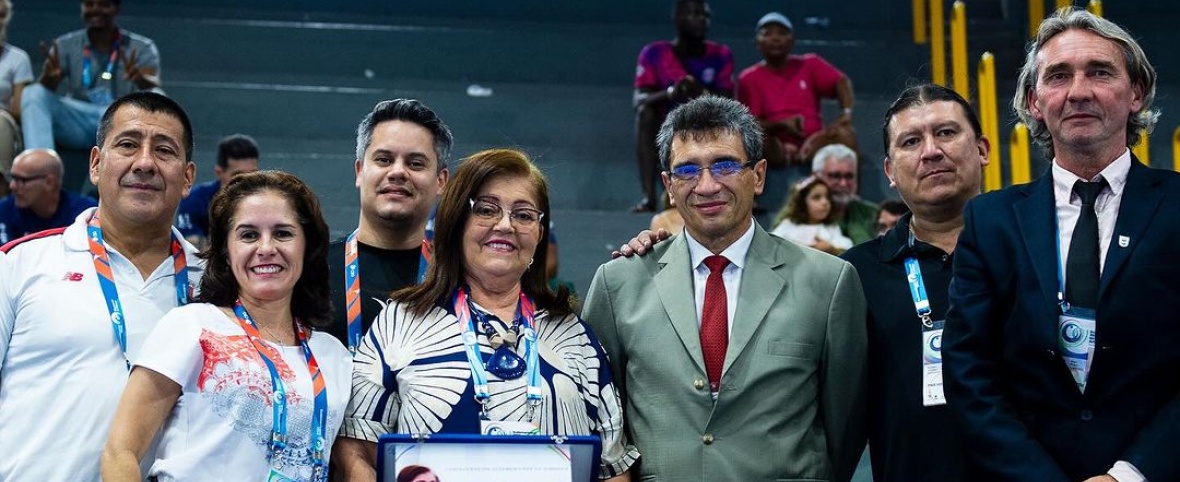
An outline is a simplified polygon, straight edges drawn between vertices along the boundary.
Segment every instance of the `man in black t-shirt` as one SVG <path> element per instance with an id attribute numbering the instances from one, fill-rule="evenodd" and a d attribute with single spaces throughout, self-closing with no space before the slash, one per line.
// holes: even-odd
<path id="1" fill-rule="evenodd" d="M 453 141 L 450 131 L 434 112 L 416 100 L 399 99 L 379 102 L 357 127 L 356 159 L 354 165 L 357 187 L 360 194 L 360 212 L 358 229 L 331 244 L 329 251 L 330 279 L 335 315 L 329 332 L 350 346 L 346 271 L 354 265 L 360 292 L 355 302 L 360 304 L 360 334 L 367 332 L 391 292 L 415 283 L 425 270 L 428 253 L 424 243 L 432 210 L 448 179 L 447 160 Z M 348 246 L 355 241 L 357 257 L 350 263 Z"/>

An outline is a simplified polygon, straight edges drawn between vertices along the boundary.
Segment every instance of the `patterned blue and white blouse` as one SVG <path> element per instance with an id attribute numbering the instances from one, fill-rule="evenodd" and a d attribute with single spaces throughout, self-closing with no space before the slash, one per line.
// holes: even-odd
<path id="1" fill-rule="evenodd" d="M 480 432 L 480 405 L 475 399 L 470 367 L 461 336 L 461 327 L 451 307 L 436 306 L 423 315 L 414 314 L 396 301 L 384 307 L 358 348 L 354 361 L 352 397 L 340 435 L 375 442 L 383 434 L 457 433 L 474 434 Z M 628 443 L 623 431 L 623 414 L 619 395 L 615 388 L 605 353 L 586 323 L 573 314 L 553 319 L 545 309 L 535 313 L 537 330 L 543 400 L 536 421 L 543 435 L 598 435 L 603 442 L 599 476 L 604 479 L 624 473 L 638 458 L 640 453 Z M 506 381 L 488 372 L 489 403 L 488 418 L 494 421 L 528 421 L 526 376 Z M 485 361 L 494 352 L 486 336 L 478 334 L 480 349 Z M 503 331 L 509 327 L 488 311 L 472 303 Z M 523 356 L 523 342 L 517 346 L 517 354 Z"/>

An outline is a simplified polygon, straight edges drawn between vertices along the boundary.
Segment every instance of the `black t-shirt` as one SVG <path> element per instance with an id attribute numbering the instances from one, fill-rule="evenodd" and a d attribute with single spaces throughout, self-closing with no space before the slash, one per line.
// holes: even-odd
<path id="1" fill-rule="evenodd" d="M 909 224 L 912 214 L 907 214 L 885 235 L 853 247 L 841 256 L 856 268 L 864 288 L 868 309 L 867 329 L 869 352 L 868 428 L 874 480 L 878 482 L 905 481 L 955 482 L 968 480 L 964 439 L 954 425 L 952 413 L 946 405 L 923 407 L 923 384 L 922 327 L 910 292 L 905 269 L 905 259 L 913 254 L 918 260 L 934 320 L 944 320 L 949 304 L 948 293 L 952 275 L 953 256 L 932 245 L 917 241 L 912 250 L 908 247 Z"/>
<path id="2" fill-rule="evenodd" d="M 358 260 L 360 279 L 360 294 L 362 334 L 367 332 L 391 292 L 416 283 L 420 260 L 421 248 L 395 250 L 381 249 L 358 242 Z M 331 243 L 328 251 L 329 273 L 334 315 L 331 326 L 327 331 L 348 347 L 347 306 L 345 280 L 345 251 L 346 237 Z"/>

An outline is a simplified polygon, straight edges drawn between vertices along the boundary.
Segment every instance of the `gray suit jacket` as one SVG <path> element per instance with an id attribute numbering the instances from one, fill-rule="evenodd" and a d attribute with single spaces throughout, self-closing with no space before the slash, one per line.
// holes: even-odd
<path id="1" fill-rule="evenodd" d="M 701 350 L 688 246 L 683 235 L 657 245 L 649 256 L 614 260 L 600 267 L 591 285 L 583 313 L 606 349 L 624 402 L 629 434 L 642 455 L 636 481 L 756 481 L 819 480 L 848 481 L 864 446 L 864 398 L 866 391 L 866 352 L 865 303 L 859 278 L 850 264 L 839 259 L 770 235 L 757 226 L 742 275 L 742 281 L 717 401 L 710 394 Z"/>

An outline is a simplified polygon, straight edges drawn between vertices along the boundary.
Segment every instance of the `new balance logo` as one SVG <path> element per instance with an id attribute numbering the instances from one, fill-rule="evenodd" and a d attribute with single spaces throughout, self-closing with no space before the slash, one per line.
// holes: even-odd
<path id="1" fill-rule="evenodd" d="M 61 281 L 81 282 L 83 278 L 83 274 L 76 272 L 66 272 Z"/>

